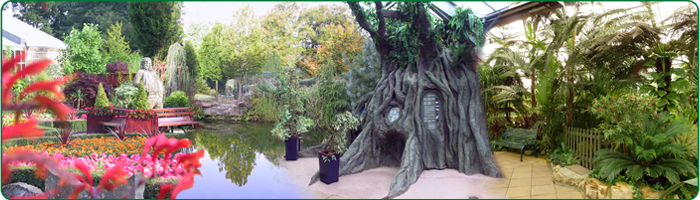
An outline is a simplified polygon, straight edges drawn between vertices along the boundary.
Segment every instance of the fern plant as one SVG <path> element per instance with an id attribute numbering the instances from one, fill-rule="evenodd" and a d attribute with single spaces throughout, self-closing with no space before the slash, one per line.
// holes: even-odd
<path id="1" fill-rule="evenodd" d="M 679 183 L 681 176 L 695 176 L 698 168 L 684 158 L 688 152 L 682 145 L 673 142 L 673 137 L 678 134 L 687 133 L 692 131 L 692 127 L 688 125 L 686 118 L 679 118 L 664 112 L 657 118 L 650 116 L 640 119 L 644 124 L 641 133 L 637 132 L 626 132 L 614 135 L 612 140 L 622 144 L 611 149 L 602 150 L 596 153 L 596 159 L 599 164 L 595 167 L 599 172 L 600 177 L 609 182 L 619 175 L 626 175 L 634 185 L 639 185 L 648 178 L 655 179 L 660 179 L 667 187 L 671 184 Z M 649 186 L 654 183 L 648 183 Z"/>
<path id="2" fill-rule="evenodd" d="M 575 155 L 574 156 L 574 152 L 566 147 L 564 142 L 561 142 L 561 147 L 553 151 L 553 152 L 550 156 L 552 162 L 559 165 L 563 166 L 567 166 L 575 164 L 579 162 L 579 158 Z"/>

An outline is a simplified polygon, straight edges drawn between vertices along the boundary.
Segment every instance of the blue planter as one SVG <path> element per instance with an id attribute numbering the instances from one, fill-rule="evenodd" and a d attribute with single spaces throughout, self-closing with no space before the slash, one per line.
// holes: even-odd
<path id="1" fill-rule="evenodd" d="M 325 183 L 328 184 L 339 181 L 338 180 L 339 174 L 339 164 L 340 154 L 334 154 L 336 159 L 334 160 L 329 156 L 331 155 L 326 153 L 328 152 L 324 150 L 324 151 L 319 152 L 319 156 L 320 180 Z M 323 158 L 324 156 L 328 157 L 325 162 Z"/>
<path id="2" fill-rule="evenodd" d="M 285 156 L 286 160 L 297 160 L 298 158 L 298 153 L 300 149 L 300 139 L 297 137 L 293 138 L 290 138 L 286 140 L 285 139 L 286 154 Z"/>

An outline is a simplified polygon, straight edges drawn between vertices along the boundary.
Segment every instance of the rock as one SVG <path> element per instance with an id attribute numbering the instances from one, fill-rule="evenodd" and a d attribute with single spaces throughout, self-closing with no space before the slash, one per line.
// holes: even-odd
<path id="1" fill-rule="evenodd" d="M 141 61 L 141 68 L 136 74 L 134 78 L 134 86 L 138 87 L 140 83 L 144 84 L 146 91 L 148 95 L 148 102 L 151 109 L 156 108 L 163 108 L 164 94 L 164 89 L 163 84 L 157 73 L 155 71 L 152 65 L 150 58 L 144 57 Z"/>
<path id="2" fill-rule="evenodd" d="M 642 187 L 641 190 L 643 194 L 643 198 L 646 199 L 660 199 L 660 196 L 661 192 L 660 192 L 645 185 L 645 186 Z"/>
<path id="3" fill-rule="evenodd" d="M 128 178 L 127 177 L 128 184 L 119 186 L 112 191 L 106 191 L 104 190 L 99 194 L 98 199 L 123 199 L 125 195 L 129 199 L 143 199 L 143 195 L 145 187 L 145 183 L 139 186 L 138 182 L 145 181 L 143 176 L 140 172 L 139 174 L 135 174 Z M 59 177 L 50 172 L 49 172 L 45 183 L 46 191 L 48 191 L 56 187 L 61 187 L 56 191 L 57 192 L 48 198 L 55 199 L 64 199 L 71 195 L 74 190 L 74 187 L 66 184 L 62 186 L 58 186 L 60 179 Z M 85 199 L 92 198 L 86 190 L 82 190 L 78 195 L 78 199 Z M 135 186 L 136 190 L 132 190 Z M 131 190 L 134 192 L 129 192 Z"/>
<path id="4" fill-rule="evenodd" d="M 22 182 L 19 182 L 15 183 L 9 184 L 2 186 L 2 194 L 7 198 L 16 198 L 29 197 L 39 195 L 44 193 L 38 188 L 32 185 Z"/>
<path id="5" fill-rule="evenodd" d="M 199 106 L 203 108 L 209 108 L 220 105 L 220 103 L 216 101 L 205 100 L 202 100 L 194 102 Z"/>
<path id="6" fill-rule="evenodd" d="M 607 190 L 610 189 L 608 185 L 594 178 L 592 178 L 587 181 L 586 180 L 585 191 L 585 197 L 593 199 L 600 199 L 605 198 Z"/>
<path id="7" fill-rule="evenodd" d="M 629 185 L 627 183 L 623 182 L 617 182 L 613 187 L 612 185 L 610 189 L 611 191 L 611 198 L 614 199 L 632 199 L 633 197 L 633 192 Z"/>
<path id="8" fill-rule="evenodd" d="M 585 181 L 588 176 L 587 174 L 580 174 L 568 168 L 564 168 L 557 165 L 553 169 L 553 180 L 555 183 L 559 183 L 567 185 L 576 186 L 574 187 L 580 188 L 584 185 Z"/>

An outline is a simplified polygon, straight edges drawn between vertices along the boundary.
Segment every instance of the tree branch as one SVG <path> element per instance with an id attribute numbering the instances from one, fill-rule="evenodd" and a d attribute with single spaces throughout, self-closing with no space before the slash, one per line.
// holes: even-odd
<path id="1" fill-rule="evenodd" d="M 367 21 L 364 13 L 358 2 L 349 2 L 351 1 L 347 2 L 347 3 L 355 16 L 356 20 L 360 26 L 361 27 L 369 33 L 372 38 L 377 39 L 379 35 L 378 35 L 376 31 L 372 30 L 368 21 Z"/>
<path id="2" fill-rule="evenodd" d="M 409 20 L 405 17 L 407 16 L 402 15 L 400 12 L 392 10 L 381 10 L 382 15 L 387 18 L 392 18 L 401 20 L 405 22 L 409 22 Z"/>
<path id="3" fill-rule="evenodd" d="M 386 35 L 386 19 L 384 18 L 382 10 L 383 6 L 381 2 L 382 1 L 375 1 L 376 13 L 377 17 L 379 21 L 378 28 L 378 33 L 380 37 L 384 38 Z"/>

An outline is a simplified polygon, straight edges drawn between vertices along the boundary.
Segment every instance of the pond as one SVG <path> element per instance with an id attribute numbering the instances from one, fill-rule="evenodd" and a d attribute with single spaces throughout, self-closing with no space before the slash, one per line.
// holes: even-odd
<path id="1" fill-rule="evenodd" d="M 290 187 L 291 178 L 280 165 L 285 153 L 284 142 L 273 137 L 270 131 L 275 124 L 259 123 L 210 122 L 205 124 L 203 128 L 196 131 L 187 136 L 193 143 L 194 151 L 201 149 L 206 151 L 205 156 L 199 160 L 203 164 L 200 168 L 202 176 L 196 175 L 193 187 L 183 191 L 176 197 L 180 199 L 216 199 L 281 198 L 289 199 L 298 198 L 301 192 L 295 187 Z M 321 132 L 309 132 L 302 136 L 302 149 L 318 144 L 323 140 Z"/>

